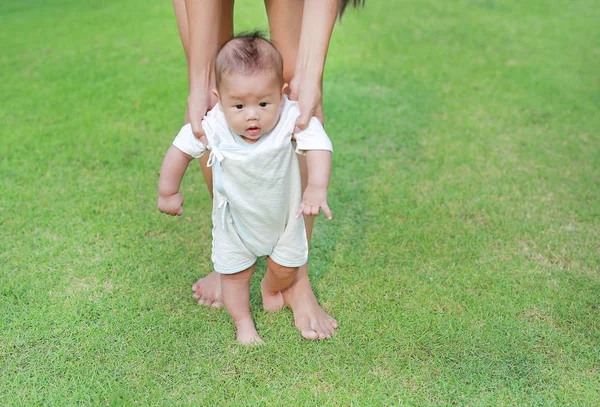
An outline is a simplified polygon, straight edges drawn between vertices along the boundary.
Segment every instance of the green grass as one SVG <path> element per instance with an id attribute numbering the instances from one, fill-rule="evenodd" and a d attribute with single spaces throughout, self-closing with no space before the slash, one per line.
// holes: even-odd
<path id="1" fill-rule="evenodd" d="M 0 95 L 0 405 L 64 405 L 499 406 L 600 406 L 600 16 L 595 0 L 548 0 L 370 1 L 362 12 L 349 11 L 333 34 L 325 80 L 326 124 L 335 146 L 330 202 L 336 220 L 317 222 L 311 259 L 311 279 L 320 302 L 342 325 L 333 340 L 315 343 L 301 340 L 288 310 L 271 316 L 261 312 L 257 286 L 265 262 L 252 285 L 252 309 L 266 346 L 248 349 L 237 345 L 228 315 L 198 307 L 191 298 L 191 283 L 210 271 L 210 201 L 198 167 L 184 179 L 185 217 L 169 218 L 155 209 L 157 173 L 164 153 L 182 123 L 187 91 L 185 64 L 170 2 L 56 0 L 52 2 L 4 0 L 0 6 L 2 91 Z M 237 28 L 266 27 L 262 2 L 238 2 Z"/>

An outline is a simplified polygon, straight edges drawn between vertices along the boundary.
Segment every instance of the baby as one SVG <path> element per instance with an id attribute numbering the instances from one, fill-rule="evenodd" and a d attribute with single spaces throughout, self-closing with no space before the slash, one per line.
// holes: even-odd
<path id="1" fill-rule="evenodd" d="M 327 190 L 330 178 L 332 145 L 319 121 L 313 118 L 306 130 L 298 134 L 292 134 L 299 111 L 298 104 L 287 99 L 285 92 L 288 86 L 283 80 L 283 65 L 281 56 L 275 47 L 258 33 L 235 37 L 225 44 L 218 53 L 215 66 L 217 104 L 201 122 L 207 138 L 200 141 L 195 138 L 189 124 L 182 128 L 165 156 L 160 173 L 158 207 L 161 212 L 173 215 L 182 215 L 183 199 L 179 191 L 181 181 L 190 161 L 209 151 L 208 166 L 212 166 L 213 188 L 213 228 L 212 261 L 221 278 L 224 305 L 235 323 L 237 340 L 244 344 L 262 343 L 250 314 L 249 283 L 258 256 L 267 256 L 267 270 L 261 284 L 263 306 L 266 311 L 276 311 L 284 306 L 281 293 L 293 282 L 299 267 L 307 262 L 308 250 L 303 215 L 318 215 L 321 209 L 330 220 L 332 216 L 327 204 Z M 307 155 L 308 184 L 302 196 L 300 174 L 296 153 Z"/>

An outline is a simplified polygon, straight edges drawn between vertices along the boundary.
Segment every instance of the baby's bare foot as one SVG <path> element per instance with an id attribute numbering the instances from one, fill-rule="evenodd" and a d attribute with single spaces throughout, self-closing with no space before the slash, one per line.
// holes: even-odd
<path id="1" fill-rule="evenodd" d="M 284 300 L 281 292 L 273 293 L 265 289 L 264 284 L 264 279 L 261 282 L 261 290 L 263 306 L 264 310 L 268 312 L 275 312 L 281 310 L 284 306 Z"/>
<path id="2" fill-rule="evenodd" d="M 219 274 L 214 271 L 205 277 L 200 279 L 191 287 L 194 292 L 194 297 L 198 302 L 198 304 L 210 307 L 217 308 L 217 309 L 222 307 L 222 302 L 221 279 Z"/>
<path id="3" fill-rule="evenodd" d="M 246 320 L 244 321 L 236 322 L 236 338 L 241 344 L 246 345 L 259 345 L 264 343 L 256 331 L 255 326 L 252 320 Z"/>
<path id="4" fill-rule="evenodd" d="M 319 305 L 310 285 L 308 278 L 303 278 L 287 289 L 282 294 L 285 304 L 292 309 L 294 317 L 295 325 L 305 339 L 315 340 L 320 339 L 329 339 L 335 332 L 338 326 L 337 321 L 327 314 Z"/>

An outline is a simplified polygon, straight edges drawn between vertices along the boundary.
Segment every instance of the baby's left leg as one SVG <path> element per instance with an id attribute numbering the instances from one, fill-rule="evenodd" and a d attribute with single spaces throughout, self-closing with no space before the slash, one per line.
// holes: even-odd
<path id="1" fill-rule="evenodd" d="M 261 290 L 264 310 L 272 312 L 280 310 L 284 307 L 284 301 L 281 292 L 289 287 L 294 280 L 298 271 L 298 267 L 286 267 L 277 263 L 267 256 L 267 270 L 264 278 L 261 283 Z"/>

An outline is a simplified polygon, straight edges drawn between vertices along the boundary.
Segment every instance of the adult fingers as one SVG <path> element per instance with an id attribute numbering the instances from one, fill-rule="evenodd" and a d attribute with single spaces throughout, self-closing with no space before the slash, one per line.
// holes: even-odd
<path id="1" fill-rule="evenodd" d="M 202 139 L 206 140 L 205 133 L 201 124 L 201 120 L 199 121 L 194 117 L 190 117 L 190 122 L 192 127 L 192 131 L 194 135 L 198 140 L 202 141 Z"/>
<path id="2" fill-rule="evenodd" d="M 312 111 L 310 111 L 309 114 L 301 114 L 296 121 L 294 131 L 294 133 L 299 133 L 307 128 L 309 123 L 312 116 Z"/>
<path id="3" fill-rule="evenodd" d="M 188 108 L 187 112 L 194 136 L 199 139 L 205 135 L 204 131 L 202 127 L 202 121 L 207 112 L 209 108 L 210 100 L 208 93 L 202 93 L 199 95 L 195 93 L 193 95 L 191 92 L 188 98 Z"/>
<path id="4" fill-rule="evenodd" d="M 314 115 L 321 123 L 323 126 L 324 124 L 324 116 L 322 104 L 319 104 L 315 110 Z"/>

